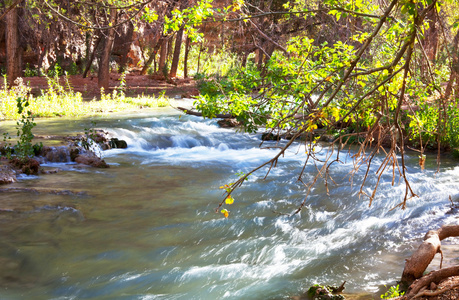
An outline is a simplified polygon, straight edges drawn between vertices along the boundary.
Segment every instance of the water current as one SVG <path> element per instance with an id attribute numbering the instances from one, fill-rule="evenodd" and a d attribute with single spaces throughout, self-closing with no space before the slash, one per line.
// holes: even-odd
<path id="1" fill-rule="evenodd" d="M 305 189 L 297 180 L 305 159 L 300 143 L 287 152 L 266 179 L 266 168 L 255 174 L 234 194 L 235 203 L 226 207 L 230 212 L 229 219 L 214 211 L 223 196 L 219 187 L 236 179 L 238 172 L 246 172 L 271 158 L 279 151 L 275 147 L 260 148 L 260 134 L 247 134 L 219 127 L 215 121 L 182 115 L 170 108 L 133 114 L 120 114 L 96 118 L 97 126 L 126 141 L 130 147 L 105 151 L 102 156 L 110 165 L 109 169 L 86 168 L 70 163 L 47 163 L 44 167 L 61 169 L 60 173 L 37 176 L 23 176 L 0 195 L 0 299 L 286 299 L 300 294 L 314 283 L 339 285 L 345 280 L 348 293 L 376 293 L 385 285 L 392 285 L 401 275 L 404 261 L 418 245 L 426 231 L 446 224 L 457 223 L 457 215 L 450 213 L 449 196 L 458 201 L 459 167 L 453 160 L 443 159 L 440 172 L 436 173 L 435 157 L 428 155 L 426 170 L 419 169 L 417 153 L 407 153 L 408 177 L 418 197 L 410 200 L 406 210 L 390 210 L 403 199 L 405 186 L 397 181 L 391 186 L 391 173 L 384 174 L 377 197 L 370 209 L 367 197 L 359 197 L 359 184 L 364 175 L 363 171 L 355 176 L 352 188 L 346 176 L 352 167 L 352 160 L 343 156 L 341 164 L 336 164 L 331 174 L 337 184 L 331 184 L 328 196 L 323 181 L 318 181 L 301 213 L 292 217 L 274 212 L 292 213 L 304 198 Z M 89 119 L 48 119 L 39 121 L 35 133 L 65 135 L 83 131 L 91 125 Z M 455 239 L 446 242 L 446 263 L 458 263 Z M 307 164 L 304 181 L 311 180 L 317 170 L 314 164 Z M 375 181 L 376 162 L 370 173 L 366 192 L 370 193 Z M 325 156 L 325 150 L 317 156 Z"/>

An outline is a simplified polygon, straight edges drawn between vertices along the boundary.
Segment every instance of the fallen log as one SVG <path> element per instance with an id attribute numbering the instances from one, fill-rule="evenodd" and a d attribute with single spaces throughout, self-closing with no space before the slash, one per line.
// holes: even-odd
<path id="1" fill-rule="evenodd" d="M 441 229 L 428 231 L 423 242 L 412 256 L 406 260 L 405 267 L 402 274 L 401 283 L 402 287 L 408 287 L 407 294 L 401 299 L 413 299 L 433 293 L 425 291 L 432 283 L 438 284 L 443 280 L 449 277 L 459 275 L 459 266 L 442 269 L 440 263 L 440 270 L 430 272 L 428 275 L 423 276 L 424 272 L 429 265 L 436 254 L 441 253 L 443 260 L 443 254 L 441 250 L 441 241 L 449 237 L 455 237 L 459 236 L 459 225 L 445 225 L 440 228 Z"/>
<path id="2" fill-rule="evenodd" d="M 401 299 L 414 299 L 418 298 L 422 296 L 433 296 L 438 295 L 447 291 L 451 289 L 456 287 L 452 285 L 449 289 L 445 288 L 434 292 L 430 291 L 423 291 L 422 288 L 430 286 L 432 282 L 438 284 L 443 280 L 449 277 L 455 276 L 459 275 L 459 266 L 456 266 L 433 271 L 417 280 L 412 283 L 404 297 Z"/>
<path id="3" fill-rule="evenodd" d="M 178 107 L 176 108 L 182 111 L 186 114 L 191 115 L 198 116 L 202 117 L 203 115 L 203 114 L 192 110 L 181 107 Z M 213 117 L 215 118 L 219 118 L 223 119 L 230 118 L 234 118 L 234 116 L 230 114 L 217 114 Z"/>

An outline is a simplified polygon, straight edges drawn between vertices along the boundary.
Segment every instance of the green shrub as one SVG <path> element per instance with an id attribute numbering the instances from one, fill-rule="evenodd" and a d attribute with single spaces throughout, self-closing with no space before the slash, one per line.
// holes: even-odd
<path id="1" fill-rule="evenodd" d="M 400 291 L 400 289 L 399 285 L 395 285 L 397 286 L 391 286 L 387 292 L 380 296 L 382 300 L 383 299 L 389 299 L 401 296 L 402 296 L 406 293 L 404 291 Z"/>
<path id="2" fill-rule="evenodd" d="M 422 139 L 423 146 L 432 148 L 436 146 L 438 137 L 439 137 L 441 146 L 451 148 L 459 147 L 459 112 L 458 103 L 454 101 L 447 103 L 444 111 L 439 112 L 439 108 L 437 104 L 424 101 L 419 104 L 419 110 L 414 113 L 409 114 L 410 121 L 409 126 L 409 130 L 411 134 L 411 140 L 416 144 L 420 144 L 419 140 Z M 443 118 L 439 118 L 443 112 Z"/>

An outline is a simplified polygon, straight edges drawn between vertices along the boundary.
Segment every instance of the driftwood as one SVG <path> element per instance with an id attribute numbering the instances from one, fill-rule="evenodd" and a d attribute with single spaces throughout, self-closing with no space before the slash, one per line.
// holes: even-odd
<path id="1" fill-rule="evenodd" d="M 184 112 L 184 113 L 189 115 L 200 116 L 202 117 L 203 115 L 202 113 L 196 112 L 192 110 L 181 107 L 177 107 L 177 109 L 178 109 Z M 217 114 L 213 117 L 218 118 L 220 118 L 224 119 L 229 118 L 233 118 L 234 116 L 230 114 Z"/>
<path id="2" fill-rule="evenodd" d="M 433 271 L 427 275 L 422 276 L 424 272 L 436 254 L 441 253 L 441 240 L 451 237 L 455 237 L 459 236 L 459 225 L 445 225 L 437 230 L 432 230 L 427 233 L 424 238 L 424 241 L 410 258 L 406 260 L 405 268 L 402 275 L 401 282 L 402 286 L 409 287 L 407 293 L 403 298 L 406 299 L 414 299 L 421 296 L 421 294 L 426 295 L 438 292 L 428 292 L 421 290 L 425 287 L 429 287 L 432 282 L 437 284 L 441 281 L 449 277 L 459 275 L 459 266 L 452 267 Z"/>
<path id="3" fill-rule="evenodd" d="M 192 110 L 181 107 L 175 107 L 178 109 L 189 115 L 200 116 L 201 116 L 202 118 L 203 114 Z M 215 117 L 216 118 L 228 119 L 229 118 L 235 118 L 235 116 L 230 114 L 216 114 Z M 309 117 L 305 114 L 296 114 L 292 117 L 296 120 L 301 120 L 306 119 Z M 269 114 L 265 117 L 270 118 Z"/>
<path id="4" fill-rule="evenodd" d="M 459 266 L 453 266 L 455 267 L 446 268 L 439 270 L 433 271 L 417 280 L 409 287 L 409 289 L 403 299 L 415 299 L 422 296 L 433 296 L 438 295 L 447 291 L 456 286 L 454 286 L 436 291 L 427 291 L 423 290 L 424 287 L 428 287 L 432 282 L 437 284 L 441 281 L 449 277 L 459 275 Z"/>

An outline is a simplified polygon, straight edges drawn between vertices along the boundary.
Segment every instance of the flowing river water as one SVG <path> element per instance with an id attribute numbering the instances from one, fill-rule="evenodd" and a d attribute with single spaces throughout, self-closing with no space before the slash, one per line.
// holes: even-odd
<path id="1" fill-rule="evenodd" d="M 405 189 L 404 184 L 391 185 L 391 172 L 384 176 L 372 207 L 368 208 L 368 199 L 359 196 L 359 183 L 364 175 L 363 171 L 355 176 L 352 188 L 346 176 L 352 167 L 351 158 L 342 157 L 343 164 L 337 164 L 332 172 L 335 182 L 327 195 L 323 182 L 318 182 L 301 213 L 292 217 L 272 212 L 292 213 L 304 197 L 304 187 L 296 180 L 305 160 L 300 145 L 291 148 L 265 180 L 266 168 L 255 174 L 234 194 L 235 204 L 226 207 L 231 212 L 228 219 L 214 211 L 222 197 L 221 186 L 235 180 L 238 172 L 246 172 L 273 157 L 279 151 L 273 148 L 259 149 L 260 134 L 247 134 L 217 127 L 216 121 L 181 115 L 170 108 L 133 114 L 120 114 L 96 118 L 97 126 L 128 142 L 129 148 L 104 151 L 104 159 L 111 165 L 109 169 L 84 168 L 70 163 L 51 163 L 44 166 L 62 169 L 58 174 L 20 177 L 20 182 L 7 186 L 11 191 L 0 193 L 0 299 L 286 299 L 300 294 L 314 283 L 336 285 L 346 281 L 346 293 L 376 293 L 385 285 L 392 285 L 401 276 L 404 261 L 419 244 L 426 231 L 447 224 L 457 223 L 457 215 L 450 213 L 449 197 L 458 200 L 459 168 L 454 160 L 443 159 L 440 172 L 436 173 L 435 156 L 428 156 L 426 170 L 419 169 L 417 153 L 408 153 L 408 175 L 414 191 L 420 196 L 409 201 L 407 210 L 390 210 L 402 200 Z M 38 122 L 35 134 L 73 134 L 91 126 L 89 119 L 46 119 Z M 457 240 L 451 239 L 445 246 L 447 263 L 458 263 Z M 376 166 L 371 172 L 366 190 L 369 194 L 375 181 Z M 316 166 L 307 164 L 305 182 L 315 174 Z M 14 128 L 3 124 L 5 130 Z"/>

